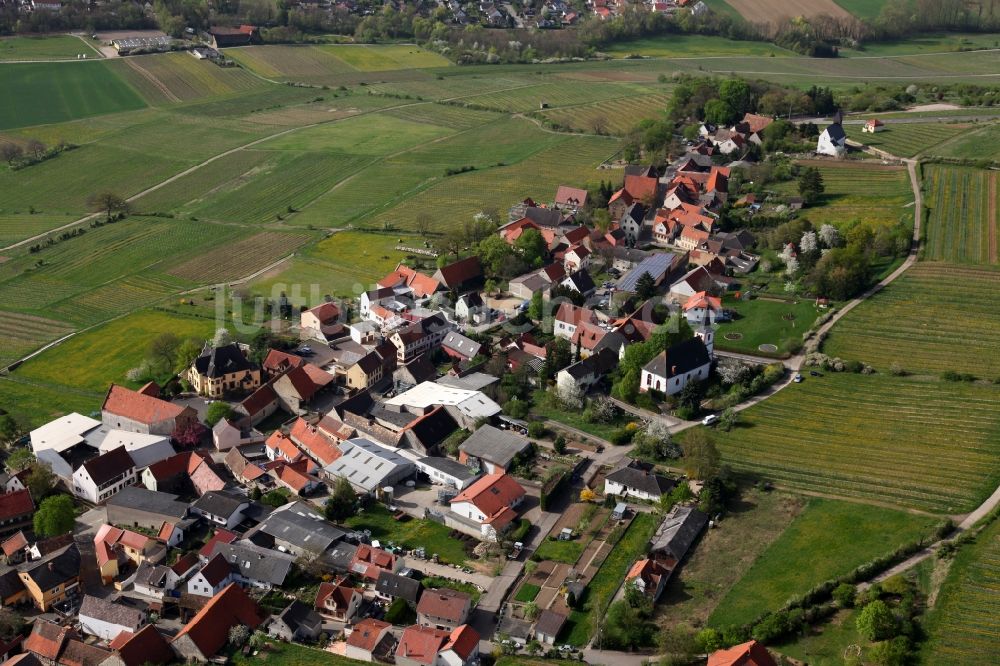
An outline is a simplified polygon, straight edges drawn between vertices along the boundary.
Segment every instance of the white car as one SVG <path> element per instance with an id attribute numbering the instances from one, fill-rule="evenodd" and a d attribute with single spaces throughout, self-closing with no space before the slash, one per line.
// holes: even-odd
<path id="1" fill-rule="evenodd" d="M 711 426 L 719 421 L 719 416 L 714 414 L 704 417 L 701 422 L 703 426 Z"/>
<path id="2" fill-rule="evenodd" d="M 794 383 L 800 383 L 802 382 L 804 378 L 803 377 L 800 373 L 796 373 L 793 378 Z"/>

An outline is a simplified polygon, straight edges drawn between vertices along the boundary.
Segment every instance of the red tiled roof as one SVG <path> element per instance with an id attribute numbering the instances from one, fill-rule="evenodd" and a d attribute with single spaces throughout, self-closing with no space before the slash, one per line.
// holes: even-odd
<path id="1" fill-rule="evenodd" d="M 34 511 L 34 505 L 29 490 L 25 489 L 14 492 L 0 495 L 0 521 L 4 521 L 30 514 Z"/>
<path id="2" fill-rule="evenodd" d="M 328 599 L 332 599 L 338 608 L 343 609 L 347 609 L 356 592 L 355 588 L 345 585 L 339 585 L 328 582 L 324 582 L 320 584 L 314 606 L 318 609 L 324 609 Z"/>
<path id="3" fill-rule="evenodd" d="M 578 206 L 583 206 L 586 202 L 588 195 L 587 190 L 563 185 L 558 187 L 555 199 L 555 204 Z"/>
<path id="4" fill-rule="evenodd" d="M 468 659 L 480 641 L 480 636 L 478 632 L 470 626 L 466 624 L 455 628 L 451 633 L 449 640 L 443 649 L 453 651 L 464 660 Z"/>
<path id="5" fill-rule="evenodd" d="M 597 323 L 597 319 L 596 315 L 592 310 L 574 305 L 571 303 L 563 302 L 557 311 L 555 320 L 568 323 L 578 326 L 581 322 Z"/>
<path id="6" fill-rule="evenodd" d="M 369 653 L 374 650 L 385 631 L 389 629 L 392 625 L 390 623 L 372 618 L 366 618 L 355 624 L 351 634 L 347 639 L 347 645 Z"/>
<path id="7" fill-rule="evenodd" d="M 289 436 L 303 450 L 314 458 L 323 466 L 329 465 L 341 456 L 341 452 L 334 441 L 330 439 L 316 426 L 311 425 L 303 419 L 299 418 L 293 424 L 290 430 Z"/>
<path id="8" fill-rule="evenodd" d="M 756 133 L 761 131 L 774 122 L 773 118 L 766 116 L 750 113 L 746 113 L 741 122 L 748 125 L 750 133 Z"/>
<path id="9" fill-rule="evenodd" d="M 279 480 L 297 493 L 301 493 L 314 479 L 307 474 L 300 472 L 293 464 L 281 464 L 275 468 L 276 474 Z"/>
<path id="10" fill-rule="evenodd" d="M 320 387 L 313 382 L 308 372 L 302 367 L 291 368 L 283 377 L 283 380 L 289 381 L 301 400 L 308 401 L 313 397 Z M 282 381 L 281 379 L 276 381 Z"/>
<path id="11" fill-rule="evenodd" d="M 658 179 L 650 177 L 634 175 L 625 175 L 624 188 L 633 199 L 651 199 L 655 196 L 658 183 Z"/>
<path id="12" fill-rule="evenodd" d="M 497 517 L 509 510 L 511 504 L 525 495 L 525 491 L 511 475 L 501 472 L 487 475 L 482 477 L 450 500 L 452 504 L 464 502 L 470 502 L 478 508 L 487 518 L 486 522 L 491 523 L 493 517 Z"/>
<path id="13" fill-rule="evenodd" d="M 448 288 L 456 287 L 464 283 L 477 278 L 482 275 L 482 267 L 478 257 L 474 255 L 467 258 L 457 261 L 438 270 L 435 274 L 443 285 Z"/>
<path id="14" fill-rule="evenodd" d="M 264 384 L 241 402 L 241 406 L 249 416 L 253 416 L 262 410 L 277 399 L 277 395 L 270 384 Z"/>
<path id="15" fill-rule="evenodd" d="M 401 637 L 396 652 L 396 656 L 410 659 L 422 664 L 430 665 L 434 663 L 437 655 L 450 638 L 450 632 L 433 628 L 414 625 L 406 628 Z"/>
<path id="16" fill-rule="evenodd" d="M 150 540 L 147 536 L 128 530 L 123 530 L 117 542 L 127 547 L 136 550 L 143 550 Z"/>
<path id="17" fill-rule="evenodd" d="M 30 633 L 23 643 L 23 649 L 49 660 L 56 660 L 64 644 L 69 637 L 77 635 L 71 627 L 62 627 L 51 622 L 43 620 L 36 620 Z"/>
<path id="18" fill-rule="evenodd" d="M 126 666 L 141 666 L 145 664 L 165 664 L 173 661 L 175 654 L 164 637 L 153 624 L 144 627 L 134 634 L 130 632 L 123 632 L 111 643 L 110 647 L 118 652 L 119 657 Z"/>
<path id="19" fill-rule="evenodd" d="M 268 373 L 272 374 L 284 372 L 291 368 L 304 365 L 307 362 L 299 356 L 275 349 L 270 349 L 261 367 Z"/>
<path id="20" fill-rule="evenodd" d="M 366 544 L 360 544 L 352 560 L 351 571 L 371 580 L 377 580 L 381 570 L 393 571 L 397 557 L 393 554 Z"/>
<path id="21" fill-rule="evenodd" d="M 146 424 L 151 424 L 178 417 L 187 408 L 118 385 L 112 384 L 106 396 L 102 409 L 116 415 L 124 417 Z"/>
<path id="22" fill-rule="evenodd" d="M 211 599 L 182 629 L 173 640 L 175 642 L 187 635 L 205 657 L 209 657 L 215 654 L 227 643 L 229 629 L 238 624 L 246 625 L 252 630 L 258 627 L 264 620 L 264 615 L 254 600 L 247 595 L 239 585 L 232 583 Z"/>
<path id="23" fill-rule="evenodd" d="M 684 312 L 696 308 L 707 308 L 717 310 L 721 309 L 721 298 L 711 296 L 705 291 L 699 291 L 691 296 L 683 306 Z"/>
<path id="24" fill-rule="evenodd" d="M 238 538 L 236 534 L 230 531 L 223 529 L 217 529 L 216 531 L 199 552 L 202 557 L 209 557 L 217 543 L 231 544 Z"/>
<path id="25" fill-rule="evenodd" d="M 154 463 L 147 468 L 156 480 L 161 481 L 169 479 L 182 474 L 191 475 L 206 458 L 201 452 L 185 451 L 174 455 Z"/>
<path id="26" fill-rule="evenodd" d="M 335 381 L 335 377 L 330 373 L 315 365 L 310 363 L 307 363 L 302 366 L 309 378 L 318 389 L 326 386 Z"/>
<path id="27" fill-rule="evenodd" d="M 720 650 L 709 655 L 708 666 L 777 666 L 776 662 L 764 646 L 756 641 L 752 640 L 725 650 Z"/>
<path id="28" fill-rule="evenodd" d="M 265 445 L 269 449 L 273 450 L 283 458 L 291 462 L 299 459 L 305 455 L 291 439 L 280 431 L 275 431 L 266 441 Z"/>
<path id="29" fill-rule="evenodd" d="M 185 554 L 181 557 L 170 567 L 173 572 L 179 576 L 185 573 L 198 565 L 200 561 L 194 552 Z M 217 541 L 210 540 L 209 544 L 213 547 Z"/>
<path id="30" fill-rule="evenodd" d="M 28 544 L 26 537 L 22 531 L 19 531 L 4 541 L 0 546 L 4 554 L 9 557 L 18 551 L 24 549 Z"/>
<path id="31" fill-rule="evenodd" d="M 340 315 L 339 307 L 335 303 L 329 302 L 325 302 L 310 309 L 309 312 L 316 316 L 322 325 L 328 325 L 336 323 Z"/>

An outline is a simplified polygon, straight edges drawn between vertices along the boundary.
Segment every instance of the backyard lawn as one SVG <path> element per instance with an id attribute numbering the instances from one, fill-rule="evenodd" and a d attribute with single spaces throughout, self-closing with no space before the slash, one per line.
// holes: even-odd
<path id="1" fill-rule="evenodd" d="M 231 656 L 231 662 L 236 666 L 259 666 L 264 663 L 270 666 L 358 666 L 365 663 L 326 651 L 297 644 L 278 641 L 270 641 L 268 648 L 246 657 L 238 651 Z"/>
<path id="2" fill-rule="evenodd" d="M 560 423 L 580 430 L 600 439 L 609 440 L 614 433 L 628 422 L 623 414 L 615 423 L 592 423 L 584 419 L 582 410 L 571 411 L 550 403 L 544 392 L 538 391 L 534 397 L 534 403 L 531 409 L 532 415 Z"/>
<path id="3" fill-rule="evenodd" d="M 427 520 L 411 518 L 403 521 L 396 521 L 385 507 L 379 504 L 371 504 L 361 513 L 346 520 L 344 524 L 353 529 L 371 529 L 372 538 L 401 547 L 410 549 L 422 546 L 426 549 L 427 555 L 437 554 L 441 562 L 448 564 L 465 564 L 467 557 L 462 541 L 451 537 L 451 529 L 443 525 Z"/>
<path id="4" fill-rule="evenodd" d="M 558 540 L 547 540 L 542 543 L 535 552 L 533 557 L 540 561 L 548 560 L 570 564 L 575 564 L 584 550 L 587 542 L 580 536 L 575 539 L 562 541 Z"/>
<path id="5" fill-rule="evenodd" d="M 899 546 L 930 534 L 940 521 L 935 518 L 880 507 L 823 499 L 812 499 L 806 509 L 756 561 L 710 616 L 709 623 L 719 628 L 751 622 L 762 613 L 779 608 L 791 597 L 805 593 L 818 583 L 848 573 L 860 564 L 889 553 Z"/>
<path id="6" fill-rule="evenodd" d="M 732 322 L 721 324 L 716 334 L 715 347 L 722 350 L 752 354 L 787 355 L 794 343 L 801 343 L 803 333 L 810 328 L 818 315 L 818 311 L 811 300 L 792 302 L 759 298 L 749 301 L 725 301 L 723 307 L 735 311 L 737 315 Z M 778 351 L 761 350 L 760 345 L 774 345 Z"/>

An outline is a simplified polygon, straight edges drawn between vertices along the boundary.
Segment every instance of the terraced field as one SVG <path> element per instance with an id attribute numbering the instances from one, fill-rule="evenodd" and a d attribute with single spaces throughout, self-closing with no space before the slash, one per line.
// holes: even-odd
<path id="1" fill-rule="evenodd" d="M 664 114 L 670 96 L 664 94 L 653 94 L 553 110 L 541 113 L 542 116 L 562 126 L 586 132 L 622 135 L 633 129 L 638 122 L 645 119 L 659 118 Z"/>
<path id="2" fill-rule="evenodd" d="M 75 217 L 71 215 L 33 215 L 29 213 L 8 213 L 0 211 L 0 245 L 6 245 L 44 232 L 50 229 L 58 227 L 73 221 Z"/>
<path id="3" fill-rule="evenodd" d="M 912 157 L 920 153 L 934 153 L 934 147 L 968 131 L 970 126 L 965 124 L 919 123 L 887 124 L 883 130 L 874 134 L 862 132 L 863 125 L 843 125 L 849 138 L 863 144 L 886 151 L 894 155 L 904 157 Z"/>
<path id="4" fill-rule="evenodd" d="M 114 62 L 116 69 L 150 104 L 157 105 L 230 95 L 264 87 L 268 84 L 240 67 L 223 68 L 207 61 L 195 59 L 189 53 L 174 53 L 131 57 Z"/>
<path id="5" fill-rule="evenodd" d="M 957 513 L 970 510 L 995 489 L 1000 479 L 1000 388 L 896 378 L 827 373 L 823 378 L 812 378 L 788 388 L 743 413 L 745 424 L 728 433 L 715 434 L 725 463 L 740 471 L 770 479 L 783 487 L 877 501 L 939 513 Z"/>
<path id="6" fill-rule="evenodd" d="M 74 297 L 64 299 L 50 306 L 51 312 L 67 320 L 82 326 L 92 325 L 113 317 L 150 305 L 163 301 L 167 296 L 180 290 L 183 284 L 180 280 L 171 280 L 156 276 L 132 275 L 108 283 Z"/>
<path id="7" fill-rule="evenodd" d="M 942 373 L 949 370 L 991 379 L 1000 377 L 1000 356 L 996 352 L 996 340 L 1000 332 L 1000 293 L 997 288 L 1000 272 L 995 270 L 930 262 L 919 262 L 891 285 L 847 314 L 832 330 L 824 344 L 823 351 L 831 355 L 864 361 L 885 372 L 894 364 L 912 373 Z"/>
<path id="8" fill-rule="evenodd" d="M 169 274 L 198 284 L 210 284 L 243 278 L 273 263 L 309 241 L 313 236 L 309 234 L 299 233 L 263 232 L 233 243 L 219 247 L 180 264 L 168 271 Z"/>
<path id="9" fill-rule="evenodd" d="M 996 654 L 1000 647 L 1000 633 L 997 628 L 996 610 L 1000 605 L 1000 520 L 983 532 L 974 544 L 964 547 L 956 557 L 933 610 L 928 615 L 927 627 L 929 639 L 924 646 L 922 663 L 938 666 L 962 666 L 982 661 L 983 655 Z"/>
<path id="10" fill-rule="evenodd" d="M 905 167 L 887 166 L 868 161 L 850 162 L 811 161 L 805 160 L 799 164 L 817 167 L 822 172 L 826 192 L 821 202 L 803 210 L 801 214 L 816 226 L 829 223 L 845 231 L 854 226 L 860 224 L 874 228 L 885 225 L 894 225 L 902 221 L 912 226 L 913 213 L 912 209 L 913 195 Z M 774 185 L 775 190 L 788 195 L 797 194 L 797 180 Z"/>
<path id="11" fill-rule="evenodd" d="M 64 322 L 51 319 L 12 312 L 0 312 L 0 339 L 4 340 L 0 348 L 0 367 L 5 366 L 35 349 L 45 342 L 49 340 L 58 338 L 71 332 L 74 328 Z"/>
<path id="12" fill-rule="evenodd" d="M 922 254 L 927 259 L 947 261 L 957 263 L 998 264 L 998 202 L 997 173 L 993 171 L 937 165 L 924 165 L 926 204 L 930 209 L 926 239 Z"/>

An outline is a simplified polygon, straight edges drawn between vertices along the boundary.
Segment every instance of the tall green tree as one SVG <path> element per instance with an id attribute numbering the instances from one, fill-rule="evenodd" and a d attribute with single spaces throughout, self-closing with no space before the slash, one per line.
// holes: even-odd
<path id="1" fill-rule="evenodd" d="M 805 203 L 810 204 L 814 203 L 821 198 L 825 191 L 825 186 L 822 174 L 818 168 L 814 167 L 807 167 L 801 172 L 798 183 L 798 190 L 800 195 Z"/>
<path id="2" fill-rule="evenodd" d="M 331 520 L 342 520 L 354 514 L 356 502 L 356 493 L 348 480 L 340 476 L 335 483 L 333 490 L 324 507 L 324 512 L 327 518 Z"/>
<path id="3" fill-rule="evenodd" d="M 636 283 L 636 297 L 643 301 L 650 299 L 656 294 L 656 285 L 653 277 L 649 272 L 644 272 L 638 279 Z"/>
<path id="4" fill-rule="evenodd" d="M 35 534 L 44 537 L 58 536 L 72 531 L 75 519 L 74 505 L 71 496 L 64 494 L 59 494 L 42 501 L 33 518 Z"/>
<path id="5" fill-rule="evenodd" d="M 521 257 L 529 266 L 536 267 L 540 267 L 544 258 L 547 248 L 545 241 L 541 234 L 538 230 L 528 228 L 514 241 L 514 247 Z"/>
<path id="6" fill-rule="evenodd" d="M 719 452 L 707 431 L 702 428 L 698 428 L 688 431 L 684 440 L 681 445 L 683 456 L 681 463 L 686 473 L 693 478 L 703 480 L 713 476 L 718 472 L 721 458 Z"/>

